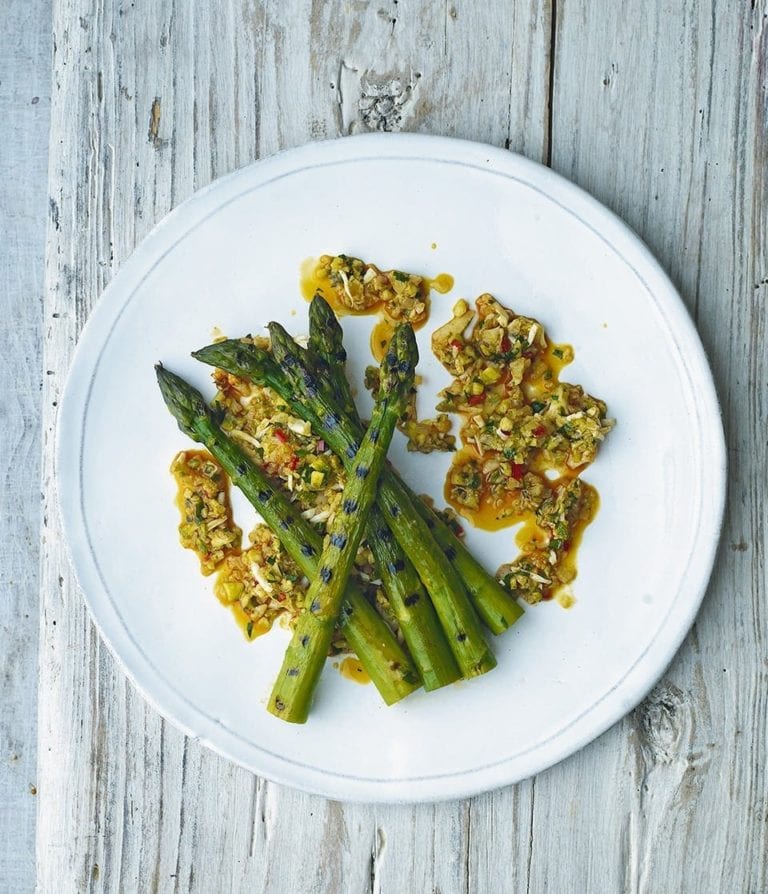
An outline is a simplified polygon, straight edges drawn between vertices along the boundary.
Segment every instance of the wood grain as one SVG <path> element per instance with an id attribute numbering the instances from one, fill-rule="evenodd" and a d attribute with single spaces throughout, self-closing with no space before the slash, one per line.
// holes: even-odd
<path id="1" fill-rule="evenodd" d="M 60 2 L 55 9 L 54 97 L 51 162 L 47 313 L 57 321 L 45 334 L 45 407 L 56 402 L 80 327 L 108 279 L 150 227 L 193 190 L 260 155 L 315 138 L 365 129 L 427 128 L 483 138 L 543 155 L 546 140 L 547 14 L 530 7 L 477 12 L 471 4 L 391 4 L 396 24 L 367 4 L 223 3 L 214 12 L 205 5 L 167 2 Z M 41 806 L 38 833 L 38 885 L 41 890 L 196 890 L 331 891 L 465 889 L 472 858 L 485 873 L 489 867 L 470 853 L 469 804 L 405 808 L 344 807 L 257 780 L 183 737 L 159 719 L 125 681 L 92 628 L 61 545 L 55 515 L 51 443 L 56 414 L 46 412 L 43 486 L 46 493 L 42 617 L 45 647 L 41 656 L 40 765 Z M 475 34 L 502 26 L 513 39 L 474 58 L 471 90 L 457 90 L 443 61 L 449 53 L 472 55 Z M 314 856 L 308 867 L 294 858 L 297 845 Z M 499 83 L 480 103 L 472 91 Z M 528 840 L 527 818 L 520 835 Z"/>
<path id="2" fill-rule="evenodd" d="M 3 322 L 3 349 L 0 353 L 1 402 L 0 407 L 0 528 L 0 673 L 2 696 L 0 703 L 0 889 L 18 892 L 30 891 L 34 887 L 36 784 L 38 585 L 40 502 L 41 335 L 43 308 L 43 258 L 45 241 L 47 148 L 50 99 L 50 5 L 49 0 L 11 0 L 0 8 L 0 119 L 5 125 L 0 147 L 0 317 Z"/>
<path id="3" fill-rule="evenodd" d="M 701 3 L 666 6 L 634 2 L 611 6 L 584 2 L 566 2 L 558 15 L 552 146 L 552 166 L 584 187 L 626 219 L 649 244 L 680 289 L 708 349 L 723 410 L 729 442 L 730 490 L 726 521 L 715 570 L 702 611 L 679 655 L 646 702 L 598 743 L 536 779 L 533 841 L 551 841 L 553 806 L 562 792 L 578 793 L 557 816 L 560 840 L 570 842 L 570 858 L 555 859 L 552 850 L 534 847 L 530 881 L 532 890 L 687 891 L 762 891 L 766 889 L 768 783 L 765 771 L 768 671 L 764 510 L 766 455 L 764 426 L 767 374 L 765 346 L 766 194 L 766 4 Z"/>
<path id="4" fill-rule="evenodd" d="M 613 4 L 583 0 L 494 3 L 230 0 L 214 4 L 168 0 L 55 0 L 50 205 L 47 252 L 44 410 L 38 886 L 41 891 L 141 891 L 407 892 L 766 890 L 766 778 L 765 531 L 762 512 L 766 470 L 764 308 L 766 281 L 766 3 Z M 713 360 L 730 437 L 732 483 L 726 532 L 705 608 L 681 654 L 645 704 L 582 753 L 525 783 L 464 802 L 412 807 L 343 806 L 264 782 L 208 752 L 170 727 L 134 693 L 93 630 L 62 549 L 55 509 L 52 446 L 55 406 L 78 334 L 105 284 L 152 225 L 196 188 L 258 156 L 307 141 L 367 129 L 429 131 L 483 140 L 547 160 L 627 218 L 658 254 L 688 300 Z"/>

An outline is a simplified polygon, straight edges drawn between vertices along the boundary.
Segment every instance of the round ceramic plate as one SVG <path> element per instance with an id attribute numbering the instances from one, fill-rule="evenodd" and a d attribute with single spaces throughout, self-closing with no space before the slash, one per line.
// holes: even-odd
<path id="1" fill-rule="evenodd" d="M 374 135 L 313 144 L 261 161 L 212 184 L 175 210 L 143 242 L 106 290 L 83 333 L 63 400 L 58 438 L 58 483 L 64 524 L 76 573 L 100 632 L 137 687 L 163 715 L 203 743 L 266 778 L 342 800 L 422 801 L 470 795 L 530 776 L 581 748 L 635 706 L 662 673 L 694 620 L 711 570 L 721 523 L 725 479 L 722 429 L 712 379 L 697 335 L 675 289 L 635 234 L 596 201 L 543 166 L 487 146 L 433 137 Z M 432 324 L 420 332 L 423 407 L 429 411 L 447 377 L 429 351 L 429 331 L 450 317 L 454 300 L 491 292 L 510 308 L 543 321 L 553 341 L 572 343 L 577 358 L 563 376 L 604 399 L 618 424 L 585 477 L 598 488 L 603 505 L 583 541 L 573 609 L 547 603 L 531 608 L 513 629 L 492 641 L 500 664 L 491 674 L 385 708 L 374 689 L 345 680 L 328 662 L 308 724 L 296 727 L 277 720 L 263 708 L 289 635 L 280 628 L 249 644 L 198 571 L 196 558 L 178 544 L 174 485 L 167 468 L 175 452 L 190 445 L 169 416 L 157 390 L 153 366 L 159 360 L 213 396 L 208 370 L 189 358 L 190 351 L 209 342 L 214 325 L 232 336 L 256 331 L 275 318 L 297 334 L 306 332 L 306 306 L 299 292 L 299 264 L 324 252 L 352 254 L 388 267 L 456 277 L 452 293 L 433 296 Z M 409 455 L 398 433 L 391 455 L 407 481 L 440 500 L 449 456 Z M 468 530 L 468 545 L 491 571 L 516 554 L 512 533 Z M 345 319 L 351 376 L 358 385 L 369 356 L 370 318 Z M 246 531 L 256 516 L 238 500 L 235 516 Z"/>

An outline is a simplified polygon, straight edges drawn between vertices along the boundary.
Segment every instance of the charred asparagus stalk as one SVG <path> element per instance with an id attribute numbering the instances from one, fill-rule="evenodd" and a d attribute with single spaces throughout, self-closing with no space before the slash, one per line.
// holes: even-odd
<path id="1" fill-rule="evenodd" d="M 483 673 L 495 666 L 495 660 L 485 644 L 474 613 L 461 584 L 430 534 L 428 525 L 411 504 L 412 499 L 394 472 L 388 468 L 382 479 L 379 496 L 385 519 L 425 585 L 462 675 L 468 677 Z M 326 391 L 320 392 L 311 368 L 311 357 L 301 350 L 284 330 L 279 326 L 273 333 L 273 351 L 279 351 L 284 361 L 280 366 L 273 355 L 253 345 L 234 340 L 216 343 L 193 353 L 197 359 L 259 384 L 269 386 L 284 399 L 294 412 L 310 423 L 348 467 L 359 443 L 353 434 L 353 428 L 336 407 L 334 398 Z M 308 395 L 305 380 L 310 382 Z M 388 503 L 382 501 L 386 492 Z M 412 503 L 422 503 L 414 497 Z"/>
<path id="2" fill-rule="evenodd" d="M 378 507 L 373 506 L 366 536 L 391 606 L 424 683 L 424 688 L 429 691 L 456 680 L 460 675 L 432 604 L 415 568 L 398 544 Z M 346 354 L 340 334 L 341 328 L 327 304 L 322 302 L 333 317 L 335 325 L 326 333 L 326 314 L 313 313 L 314 303 L 310 305 L 309 322 L 309 348 L 318 366 L 322 368 L 329 386 L 336 394 L 343 414 L 360 422 L 348 382 L 344 373 Z"/>
<path id="3" fill-rule="evenodd" d="M 305 609 L 298 619 L 279 674 L 268 703 L 268 709 L 278 717 L 290 722 L 303 723 L 307 718 L 315 688 L 325 662 L 351 568 L 365 530 L 366 521 L 375 500 L 377 485 L 396 424 L 405 407 L 405 398 L 412 385 L 417 351 L 412 329 L 405 324 L 397 329 L 381 366 L 381 385 L 370 425 L 353 460 L 342 496 L 341 510 L 330 525 L 327 542 L 319 561 L 319 573 L 312 579 L 307 595 Z"/>
<path id="4" fill-rule="evenodd" d="M 321 417 L 280 368 L 269 352 L 237 340 L 229 340 L 208 346 L 192 354 L 198 359 L 258 384 L 267 385 L 282 397 L 296 415 L 309 422 L 318 435 L 322 436 L 343 461 L 348 462 L 347 451 L 359 442 L 361 435 L 359 416 L 345 413 L 337 401 L 339 384 L 335 378 L 333 366 L 325 367 L 318 379 L 326 381 L 326 405 L 335 404 L 340 426 L 332 432 L 326 423 L 327 417 Z M 393 468 L 385 471 L 386 482 L 404 492 L 459 575 L 483 621 L 494 634 L 500 634 L 519 619 L 524 613 L 522 608 L 502 585 L 489 574 L 454 534 L 444 520 L 411 491 Z M 336 329 L 340 340 L 340 327 L 333 312 L 324 300 L 317 296 L 309 307 L 324 309 L 324 326 L 330 334 Z M 314 353 L 303 361 L 310 369 L 315 358 Z M 341 363 L 341 353 L 335 353 L 337 363 Z"/>
<path id="5" fill-rule="evenodd" d="M 401 547 L 412 562 L 429 594 L 462 675 L 467 678 L 480 675 L 495 667 L 496 661 L 484 640 L 477 615 L 455 570 L 434 540 L 428 527 L 413 505 L 409 495 L 392 475 L 384 475 L 379 488 L 380 505 Z M 272 323 L 268 327 L 271 337 L 272 353 L 291 383 L 322 420 L 328 433 L 328 442 L 334 450 L 340 450 L 351 459 L 360 444 L 347 429 L 338 410 L 335 396 L 322 386 L 311 364 L 311 356 L 296 344 L 280 324 Z"/>
<path id="6" fill-rule="evenodd" d="M 406 492 L 402 499 L 390 495 L 400 479 L 389 468 L 384 474 L 379 493 L 380 500 L 386 487 L 390 488 L 389 512 L 382 513 L 427 588 L 438 617 L 463 676 L 473 676 L 493 668 L 495 660 L 488 650 L 460 582 L 455 579 L 446 583 L 444 574 L 445 560 L 429 533 L 427 522 L 420 519 L 416 510 L 409 506 L 411 498 Z M 281 396 L 296 414 L 310 423 L 315 431 L 323 437 L 348 468 L 360 442 L 353 438 L 328 394 L 321 404 L 304 394 L 292 375 L 287 375 L 284 367 L 280 369 L 271 353 L 234 339 L 210 345 L 192 354 L 198 359 L 258 384 L 268 386 Z M 297 359 L 286 360 L 288 367 L 307 367 L 307 375 L 311 377 L 310 362 L 300 353 Z M 286 333 L 289 350 L 300 350 Z M 420 536 L 426 537 L 422 548 L 415 542 Z M 431 571 L 435 564 L 439 564 L 437 579 Z M 418 567 L 414 554 L 423 563 Z M 468 632 L 473 634 L 467 646 Z"/>
<path id="7" fill-rule="evenodd" d="M 430 529 L 435 539 L 454 566 L 473 599 L 474 605 L 484 622 L 494 634 L 500 634 L 519 619 L 525 612 L 504 587 L 482 567 L 461 541 L 456 537 L 442 518 L 411 492 L 400 479 L 398 484 L 408 492 L 414 506 Z M 335 313 L 322 296 L 316 294 L 309 307 L 310 331 L 309 348 L 320 363 L 324 364 L 322 380 L 327 383 L 327 389 L 338 396 L 338 403 L 343 415 L 342 425 L 350 436 L 349 441 L 359 440 L 362 426 L 344 370 L 347 355 L 343 345 L 343 332 Z"/>
<path id="8" fill-rule="evenodd" d="M 221 429 L 214 413 L 199 392 L 178 376 L 158 365 L 156 369 L 158 381 L 165 403 L 182 431 L 195 441 L 203 444 L 222 466 L 234 484 L 240 489 L 280 540 L 286 550 L 309 579 L 316 577 L 323 539 L 280 491 L 276 490 L 258 466 Z M 386 703 L 392 704 L 419 687 L 418 676 L 413 664 L 388 627 L 355 584 L 350 581 L 347 586 L 341 621 L 343 632 Z"/>
<path id="9" fill-rule="evenodd" d="M 429 597 L 413 565 L 400 548 L 380 510 L 375 505 L 369 516 L 365 536 L 373 554 L 378 573 L 392 609 L 426 690 L 434 690 L 457 680 L 461 675 Z M 309 422 L 314 432 L 323 435 L 324 423 L 298 400 L 293 389 L 268 352 L 237 340 L 227 340 L 212 344 L 192 354 L 195 358 L 257 384 L 270 386 L 285 402 L 297 416 Z M 351 462 L 349 455 L 343 452 L 342 457 L 348 469 Z"/>

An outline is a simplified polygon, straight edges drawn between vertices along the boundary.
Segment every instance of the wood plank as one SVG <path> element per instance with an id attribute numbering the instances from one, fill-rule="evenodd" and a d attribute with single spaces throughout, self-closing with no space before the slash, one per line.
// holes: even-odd
<path id="1" fill-rule="evenodd" d="M 0 380 L 3 384 L 0 418 L 0 526 L 4 532 L 0 542 L 0 678 L 3 682 L 3 696 L 0 707 L 0 888 L 18 893 L 34 888 L 36 787 L 38 587 L 40 503 L 39 499 L 41 378 L 40 357 L 43 308 L 43 262 L 46 216 L 46 181 L 50 99 L 50 0 L 11 0 L 0 8 L 0 118 L 6 125 L 0 148 L 0 219 L 3 233 L 0 242 L 0 315 L 4 327 L 3 350 L 0 354 Z"/>
<path id="2" fill-rule="evenodd" d="M 205 750 L 167 725 L 133 691 L 92 628 L 61 544 L 53 490 L 53 413 L 79 331 L 105 284 L 153 224 L 200 185 L 263 154 L 313 139 L 369 128 L 431 130 L 508 145 L 542 159 L 547 148 L 548 3 L 480 5 L 468 2 L 328 3 L 228 0 L 214 5 L 158 0 L 56 0 L 52 142 L 45 343 L 44 490 L 40 731 L 40 789 L 38 884 L 41 890 L 180 890 L 345 891 L 470 890 L 470 879 L 498 880 L 490 840 L 519 865 L 522 879 L 528 862 L 531 786 L 467 803 L 412 808 L 343 806 L 263 782 Z M 471 838 L 472 822 L 487 830 L 487 822 L 499 823 L 495 838 Z M 295 858 L 298 852 L 314 855 L 308 867 Z M 504 41 L 484 41 L 488 34 L 505 34 Z"/>
<path id="3" fill-rule="evenodd" d="M 765 772 L 767 695 L 765 528 L 766 408 L 765 294 L 766 290 L 766 119 L 767 5 L 720 2 L 650 4 L 635 0 L 620 5 L 571 0 L 558 6 L 553 116 L 553 166 L 619 212 L 646 240 L 679 287 L 695 319 L 713 365 L 728 432 L 731 478 L 726 522 L 716 568 L 702 612 L 679 655 L 646 703 L 592 747 L 536 779 L 530 890 L 766 891 L 768 785 Z"/>

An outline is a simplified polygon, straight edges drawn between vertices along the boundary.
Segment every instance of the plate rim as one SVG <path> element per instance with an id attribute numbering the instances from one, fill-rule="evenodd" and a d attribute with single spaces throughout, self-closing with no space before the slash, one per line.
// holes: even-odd
<path id="1" fill-rule="evenodd" d="M 663 674 L 693 624 L 709 583 L 722 529 L 726 488 L 726 452 L 722 416 L 712 375 L 701 341 L 679 293 L 645 244 L 627 224 L 588 193 L 545 166 L 508 151 L 467 140 L 419 134 L 366 134 L 308 143 L 250 163 L 207 185 L 176 207 L 148 232 L 105 287 L 80 334 L 61 397 L 55 432 L 55 486 L 65 545 L 75 576 L 97 630 L 121 668 L 145 699 L 170 723 L 223 756 L 268 779 L 329 798 L 346 801 L 404 803 L 436 801 L 465 797 L 520 781 L 575 753 L 636 707 Z M 200 216 L 214 196 L 216 211 L 225 205 L 226 193 L 241 180 L 265 183 L 272 172 L 284 177 L 323 163 L 347 163 L 360 160 L 390 160 L 404 156 L 413 161 L 457 163 L 520 180 L 525 173 L 537 190 L 577 217 L 607 243 L 635 273 L 660 311 L 678 349 L 678 359 L 696 390 L 701 409 L 698 431 L 702 456 L 708 458 L 697 484 L 701 491 L 701 513 L 693 541 L 700 547 L 693 585 L 679 588 L 667 616 L 674 616 L 673 631 L 657 638 L 616 686 L 587 708 L 570 725 L 531 749 L 540 759 L 515 756 L 481 768 L 405 781 L 361 779 L 267 757 L 233 738 L 227 727 L 214 723 L 187 701 L 197 718 L 184 716 L 176 691 L 153 671 L 142 652 L 135 648 L 101 583 L 78 520 L 82 424 L 87 416 L 74 413 L 102 353 L 104 332 L 117 320 L 147 269 L 147 262 L 166 253 L 157 249 L 178 229 L 173 246 L 205 218 Z M 604 235 L 607 230 L 632 256 L 634 264 Z M 596 229 L 585 214 L 602 226 Z"/>

